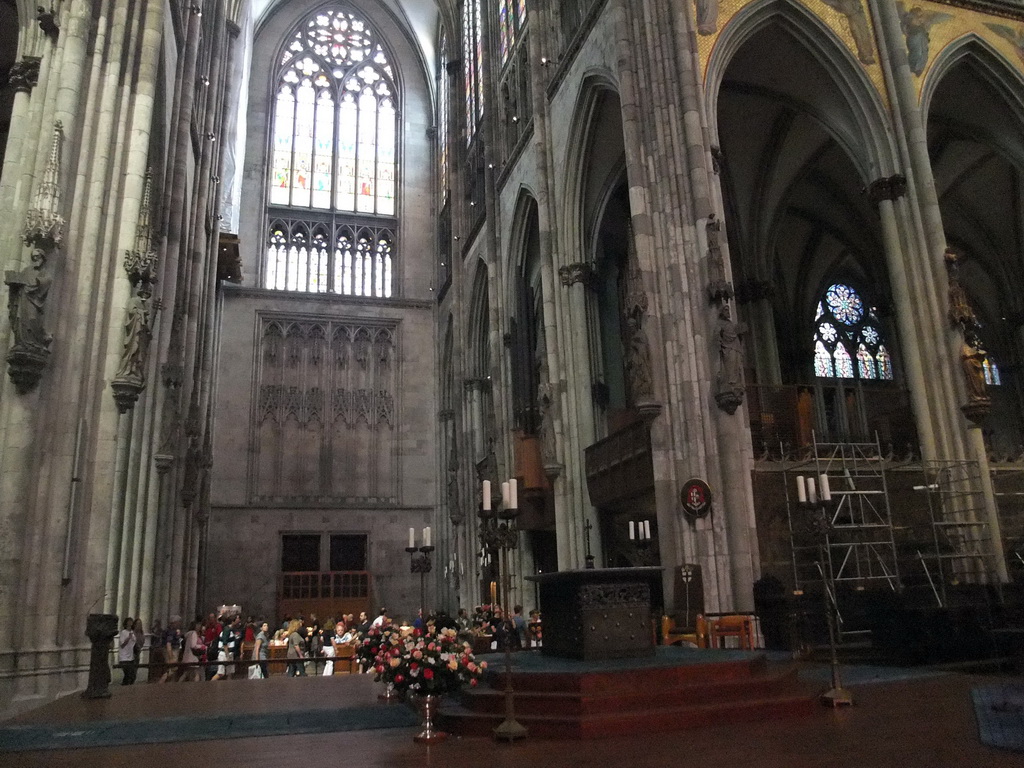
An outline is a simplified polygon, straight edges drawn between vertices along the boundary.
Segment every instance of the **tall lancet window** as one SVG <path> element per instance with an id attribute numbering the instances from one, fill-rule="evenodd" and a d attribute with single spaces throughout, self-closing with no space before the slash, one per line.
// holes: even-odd
<path id="1" fill-rule="evenodd" d="M 526 7 L 526 0 L 497 0 L 498 9 L 499 43 L 502 67 L 508 61 L 509 55 L 520 35 L 521 30 L 525 26 L 527 18 Z"/>
<path id="2" fill-rule="evenodd" d="M 817 305 L 815 316 L 813 343 L 815 376 L 822 378 L 893 380 L 893 365 L 884 338 L 881 324 L 873 307 L 867 306 L 858 292 L 848 285 L 837 283 L 829 287 Z"/>
<path id="3" fill-rule="evenodd" d="M 271 136 L 267 247 L 262 284 L 267 288 L 390 298 L 394 268 L 398 171 L 399 105 L 394 73 L 382 40 L 367 20 L 342 9 L 327 8 L 309 16 L 283 48 L 276 71 Z"/>
<path id="4" fill-rule="evenodd" d="M 483 59 L 481 5 L 480 0 L 463 0 L 462 25 L 464 83 L 466 122 L 466 142 L 470 143 L 475 135 L 483 114 Z"/>

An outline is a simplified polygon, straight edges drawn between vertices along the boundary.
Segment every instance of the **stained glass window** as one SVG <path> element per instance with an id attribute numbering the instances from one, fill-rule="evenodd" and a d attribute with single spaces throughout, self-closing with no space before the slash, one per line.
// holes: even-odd
<path id="1" fill-rule="evenodd" d="M 876 372 L 874 358 L 867 349 L 864 344 L 860 344 L 857 351 L 858 371 L 859 377 L 863 379 L 872 379 L 876 378 Z"/>
<path id="2" fill-rule="evenodd" d="M 878 369 L 878 378 L 885 380 L 893 380 L 893 374 L 891 360 L 885 346 L 879 346 L 876 356 L 876 360 Z"/>
<path id="3" fill-rule="evenodd" d="M 480 0 L 464 0 L 462 20 L 465 104 L 466 114 L 466 139 L 468 144 L 475 134 L 483 112 L 482 43 L 482 36 Z"/>
<path id="4" fill-rule="evenodd" d="M 821 378 L 849 378 L 893 380 L 892 364 L 874 308 L 866 305 L 861 295 L 853 288 L 844 284 L 836 283 L 829 286 L 815 308 L 814 329 L 814 375 Z"/>
<path id="5" fill-rule="evenodd" d="M 297 207 L 393 215 L 395 210 L 395 163 L 397 144 L 396 88 L 391 67 L 378 36 L 364 20 L 343 11 L 326 9 L 313 15 L 287 45 L 280 62 L 273 127 L 270 192 L 270 204 Z"/>
<path id="6" fill-rule="evenodd" d="M 834 350 L 833 354 L 835 366 L 835 375 L 839 378 L 854 378 L 855 375 L 850 355 L 846 348 L 843 344 L 837 344 Z"/>
<path id="7" fill-rule="evenodd" d="M 826 302 L 830 311 L 837 320 L 847 325 L 852 325 L 858 322 L 863 315 L 863 306 L 859 295 L 851 287 L 841 284 L 835 284 L 826 291 Z"/>
<path id="8" fill-rule="evenodd" d="M 1000 374 L 997 363 L 993 360 L 991 356 L 986 356 L 983 361 L 983 369 L 985 381 L 987 385 L 997 386 L 1001 385 Z"/>
<path id="9" fill-rule="evenodd" d="M 503 67 L 508 60 L 512 49 L 520 37 L 520 34 L 526 23 L 526 0 L 497 0 L 497 10 L 498 20 L 500 60 Z"/>
<path id="10" fill-rule="evenodd" d="M 817 341 L 815 345 L 815 354 L 814 359 L 815 375 L 819 377 L 832 377 L 834 376 L 831 356 L 821 341 Z"/>
<path id="11" fill-rule="evenodd" d="M 439 178 L 442 199 L 447 195 L 448 187 L 448 142 L 450 113 L 449 90 L 449 82 L 447 74 L 447 66 L 450 54 L 447 33 L 442 29 L 439 42 L 440 62 L 439 70 L 440 74 L 438 86 L 438 107 L 437 126 Z"/>
<path id="12" fill-rule="evenodd" d="M 263 284 L 268 288 L 316 292 L 355 292 L 358 288 L 350 278 L 348 291 L 344 291 L 342 277 L 353 268 L 338 262 L 343 253 L 336 246 L 338 228 L 345 224 L 336 215 L 353 214 L 376 217 L 394 217 L 397 209 L 399 114 L 395 77 L 381 38 L 365 19 L 341 9 L 326 8 L 309 16 L 285 47 L 278 64 L 273 109 L 268 202 L 272 221 L 268 235 Z M 390 296 L 390 266 L 376 265 L 365 274 L 375 276 L 360 287 L 361 295 Z M 383 226 L 388 233 L 394 230 L 393 224 Z"/>

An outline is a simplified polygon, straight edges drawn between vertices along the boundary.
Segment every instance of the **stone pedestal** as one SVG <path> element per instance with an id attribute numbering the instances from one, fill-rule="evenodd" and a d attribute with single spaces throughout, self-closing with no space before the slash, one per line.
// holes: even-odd
<path id="1" fill-rule="evenodd" d="M 539 574 L 527 578 L 539 584 L 544 640 L 542 651 L 545 655 L 588 660 L 653 656 L 655 651 L 651 620 L 652 614 L 652 595 L 660 596 L 662 566 L 651 567 L 590 569 Z"/>
<path id="2" fill-rule="evenodd" d="M 109 698 L 111 694 L 109 688 L 112 677 L 109 661 L 109 653 L 111 645 L 111 640 L 118 634 L 118 616 L 109 614 L 89 614 L 87 621 L 86 635 L 91 641 L 90 669 L 87 688 L 82 694 L 82 698 L 90 699 L 101 698 Z"/>

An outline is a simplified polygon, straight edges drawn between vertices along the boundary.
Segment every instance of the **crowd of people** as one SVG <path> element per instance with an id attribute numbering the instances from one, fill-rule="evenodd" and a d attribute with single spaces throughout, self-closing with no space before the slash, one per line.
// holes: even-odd
<path id="1" fill-rule="evenodd" d="M 249 678 L 268 678 L 272 647 L 283 648 L 287 676 L 332 675 L 336 645 L 357 645 L 372 628 L 403 623 L 382 608 L 372 621 L 366 613 L 348 614 L 321 622 L 315 615 L 288 617 L 273 632 L 268 621 L 249 616 L 244 621 L 239 613 L 212 613 L 183 625 L 180 617 L 173 617 L 166 628 L 158 621 L 146 632 L 140 619 L 126 618 L 116 640 L 118 666 L 123 672 L 122 685 L 132 685 L 136 680 L 143 649 L 149 649 L 149 679 L 161 682 L 183 682 L 226 679 L 245 669 Z M 522 606 L 515 606 L 509 631 L 500 608 L 483 605 L 475 608 L 472 617 L 462 608 L 455 619 L 444 613 L 424 615 L 422 611 L 410 623 L 419 629 L 452 627 L 467 641 L 484 636 L 493 636 L 496 648 L 503 648 L 507 638 L 514 649 L 535 647 L 539 642 L 539 614 L 531 611 L 529 623 L 524 617 Z"/>

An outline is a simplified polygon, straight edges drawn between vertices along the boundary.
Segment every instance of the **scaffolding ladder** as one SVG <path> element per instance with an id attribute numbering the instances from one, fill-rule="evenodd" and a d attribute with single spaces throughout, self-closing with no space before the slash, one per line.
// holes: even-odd
<path id="1" fill-rule="evenodd" d="M 895 592 L 901 588 L 897 551 L 894 538 L 885 460 L 877 436 L 874 443 L 819 442 L 815 436 L 812 455 L 808 460 L 789 469 L 794 474 L 828 475 L 832 501 L 823 507 L 828 523 L 824 537 L 812 529 L 815 521 L 808 518 L 820 513 L 800 508 L 792 499 L 790 487 L 796 485 L 787 478 L 786 487 L 794 583 L 797 590 L 802 592 L 807 585 L 822 585 L 822 575 L 816 564 L 824 559 L 823 567 L 836 587 L 836 605 L 839 616 L 840 638 L 865 634 L 870 630 L 859 622 L 844 619 L 844 599 L 850 591 L 862 591 L 868 587 L 883 584 Z"/>

